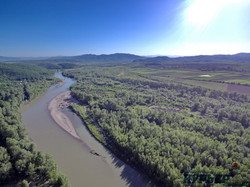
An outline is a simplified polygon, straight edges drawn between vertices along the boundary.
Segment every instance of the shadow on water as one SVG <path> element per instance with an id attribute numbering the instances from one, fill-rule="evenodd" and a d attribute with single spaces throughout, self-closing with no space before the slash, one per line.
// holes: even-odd
<path id="1" fill-rule="evenodd" d="M 119 159 L 113 154 L 110 154 L 110 155 L 112 158 L 112 164 L 116 165 L 114 166 L 118 168 L 119 168 L 123 167 L 122 171 L 120 175 L 122 179 L 122 180 L 126 181 L 126 183 L 128 186 L 135 187 L 141 186 L 146 187 L 157 187 L 157 185 L 152 182 L 149 178 L 140 172 L 133 168 L 129 165 L 125 163 Z"/>
<path id="2" fill-rule="evenodd" d="M 81 146 L 85 147 L 93 157 L 98 157 L 113 168 L 115 168 L 112 170 L 116 173 L 119 171 L 120 178 L 126 183 L 126 186 L 137 187 L 154 187 L 158 186 L 156 185 L 146 176 L 141 172 L 136 170 L 126 163 L 121 160 L 108 149 L 101 144 L 95 140 L 96 141 L 93 141 L 94 137 L 89 132 L 86 127 L 80 119 L 79 117 L 78 117 L 70 111 L 68 111 L 66 115 L 70 115 L 68 117 L 75 122 L 76 128 L 80 127 L 78 132 L 82 133 L 81 139 L 80 142 Z M 64 77 L 61 73 L 56 73 L 56 77 L 65 80 L 64 87 L 68 88 L 73 84 L 77 82 L 72 79 Z M 76 124 L 79 124 L 79 120 L 81 123 L 78 127 Z M 87 129 L 88 133 L 89 134 L 83 134 L 85 133 Z M 93 148 L 97 150 L 95 150 L 91 153 L 93 149 Z M 91 136 L 92 138 L 89 137 Z"/>
<path id="3" fill-rule="evenodd" d="M 96 153 L 98 154 L 93 154 L 93 152 L 91 153 L 91 151 L 93 151 L 90 146 L 88 145 L 83 141 L 82 142 L 82 146 L 83 146 L 87 147 L 90 151 L 90 152 L 93 156 L 97 156 L 104 160 L 106 163 L 107 161 L 106 159 L 110 160 L 112 165 L 120 170 L 120 176 L 123 181 L 125 181 L 127 186 L 134 187 L 159 187 L 159 185 L 157 185 L 152 181 L 144 174 L 123 161 L 119 158 L 109 149 L 101 144 L 105 151 L 105 156 L 104 156 L 94 151 L 94 153 Z M 89 133 L 91 137 L 95 139 L 94 136 L 86 129 Z M 82 121 L 82 125 L 86 127 L 83 122 Z"/>
<path id="4" fill-rule="evenodd" d="M 101 157 L 99 158 L 104 160 L 103 161 L 107 163 L 107 160 L 105 159 L 109 159 L 114 167 L 119 169 L 121 171 L 120 176 L 123 181 L 125 181 L 127 186 L 134 187 L 159 187 L 159 186 L 155 184 L 144 174 L 123 161 L 115 155 L 113 154 L 111 150 L 107 148 L 100 143 L 103 147 L 105 151 L 105 156 L 102 155 L 92 149 L 88 144 L 83 141 L 81 141 L 82 146 L 88 149 L 90 153 L 91 154 L 96 157 Z M 91 137 L 95 139 L 93 135 L 89 132 Z M 82 121 L 82 125 L 86 127 L 83 122 Z"/>
<path id="5" fill-rule="evenodd" d="M 157 185 L 155 184 L 144 174 L 123 161 L 118 157 L 109 149 L 102 144 L 98 142 L 95 138 L 89 131 L 82 120 L 70 110 L 65 110 L 66 114 L 74 123 L 72 124 L 78 124 L 80 123 L 83 128 L 81 128 L 85 133 L 88 132 L 87 134 L 80 135 L 81 139 L 80 141 L 82 146 L 90 152 L 88 153 L 95 157 L 102 159 L 106 164 L 113 166 L 113 168 L 116 168 L 115 173 L 119 171 L 119 175 L 122 181 L 123 180 L 126 184 L 126 186 L 137 187 L 156 187 Z M 90 139 L 90 142 L 86 141 Z"/>

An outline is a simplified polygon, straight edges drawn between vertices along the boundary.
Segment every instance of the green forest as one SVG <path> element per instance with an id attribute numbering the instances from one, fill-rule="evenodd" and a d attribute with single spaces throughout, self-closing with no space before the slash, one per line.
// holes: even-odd
<path id="1" fill-rule="evenodd" d="M 165 187 L 172 186 L 249 186 L 250 180 L 250 95 L 248 82 L 249 76 L 249 64 L 219 63 L 206 65 L 201 63 L 152 63 L 141 61 L 122 63 L 68 63 L 61 62 L 55 63 L 38 61 L 30 63 L 0 63 L 0 125 L 0 185 L 31 186 L 69 186 L 67 178 L 59 172 L 56 165 L 51 157 L 39 151 L 29 138 L 22 123 L 20 114 L 22 106 L 46 91 L 49 87 L 58 81 L 52 76 L 56 69 L 63 71 L 63 75 L 74 79 L 78 82 L 71 86 L 71 94 L 78 102 L 71 106 L 72 110 L 80 116 L 87 127 L 94 137 L 124 161 L 154 181 L 156 185 Z M 210 75 L 204 78 L 199 75 Z M 235 80 L 240 80 L 236 85 Z M 228 88 L 234 87 L 233 91 Z"/>
<path id="2" fill-rule="evenodd" d="M 21 121 L 20 112 L 22 105 L 30 101 L 42 93 L 46 91 L 46 89 L 57 81 L 53 76 L 53 72 L 47 70 L 38 66 L 21 64 L 9 64 L 1 63 L 0 66 L 0 186 L 4 185 L 25 186 L 68 186 L 67 178 L 62 174 L 58 172 L 57 167 L 53 160 L 50 156 L 39 151 L 34 144 L 29 138 Z"/>
<path id="3" fill-rule="evenodd" d="M 79 114 L 94 136 L 124 160 L 143 172 L 152 179 L 160 186 L 216 186 L 249 185 L 250 179 L 250 95 L 233 92 L 223 91 L 172 81 L 168 79 L 161 78 L 149 73 L 143 75 L 132 66 L 119 66 L 101 67 L 84 65 L 84 68 L 64 71 L 64 75 L 76 79 L 78 83 L 71 87 L 72 95 L 81 103 L 73 105 L 73 110 Z M 142 71 L 143 65 L 138 69 Z"/>

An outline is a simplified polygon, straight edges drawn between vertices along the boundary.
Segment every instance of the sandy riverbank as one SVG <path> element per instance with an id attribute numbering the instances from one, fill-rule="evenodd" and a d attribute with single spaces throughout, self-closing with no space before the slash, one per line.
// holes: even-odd
<path id="1" fill-rule="evenodd" d="M 62 110 L 65 108 L 69 107 L 73 100 L 70 94 L 70 91 L 65 91 L 67 92 L 64 92 L 52 99 L 50 103 L 49 104 L 48 108 L 53 119 L 57 124 L 74 137 L 78 139 L 80 139 L 71 121 L 70 120 Z"/>

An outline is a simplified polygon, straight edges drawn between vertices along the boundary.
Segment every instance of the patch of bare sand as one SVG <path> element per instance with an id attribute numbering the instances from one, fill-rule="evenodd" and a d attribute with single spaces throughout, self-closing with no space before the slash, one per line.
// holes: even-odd
<path id="1" fill-rule="evenodd" d="M 65 91 L 67 92 L 64 92 L 52 99 L 50 103 L 49 104 L 48 108 L 53 119 L 59 126 L 74 137 L 78 139 L 80 139 L 71 121 L 70 120 L 62 110 L 65 108 L 69 107 L 70 105 L 73 101 L 73 99 L 70 94 L 70 91 Z"/>

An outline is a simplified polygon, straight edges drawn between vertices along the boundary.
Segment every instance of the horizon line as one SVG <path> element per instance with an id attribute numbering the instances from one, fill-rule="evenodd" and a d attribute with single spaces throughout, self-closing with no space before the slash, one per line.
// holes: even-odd
<path id="1" fill-rule="evenodd" d="M 44 56 L 16 56 L 0 55 L 0 58 L 45 58 L 62 57 L 71 57 L 87 55 L 94 55 L 98 56 L 105 55 L 124 54 L 131 55 L 135 55 L 143 57 L 164 57 L 184 57 L 201 56 L 206 56 L 223 55 L 235 55 L 245 53 L 250 53 L 250 52 L 246 52 L 228 53 L 223 53 L 205 54 L 192 54 L 188 55 L 172 54 L 148 54 L 144 55 L 133 53 L 120 52 L 116 52 L 114 53 L 87 53 L 72 55 L 62 55 Z"/>

